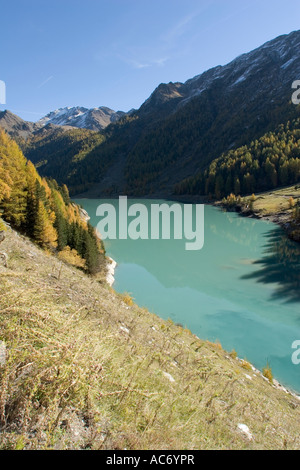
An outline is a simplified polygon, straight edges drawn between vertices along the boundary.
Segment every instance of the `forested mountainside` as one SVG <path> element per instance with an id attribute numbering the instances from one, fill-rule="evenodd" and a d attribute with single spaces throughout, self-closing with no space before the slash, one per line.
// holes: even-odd
<path id="1" fill-rule="evenodd" d="M 12 227 L 27 235 L 45 250 L 58 252 L 61 258 L 93 274 L 101 270 L 104 260 L 104 252 L 103 247 L 94 230 L 87 220 L 79 206 L 70 201 L 68 190 L 64 184 L 61 188 L 54 179 L 46 179 L 41 177 L 32 163 L 26 159 L 17 144 L 4 131 L 0 129 L 0 214 L 4 221 L 8 222 Z"/>
<path id="2" fill-rule="evenodd" d="M 92 181 L 89 185 L 88 169 L 85 164 L 86 156 L 92 154 L 94 148 L 99 146 L 106 139 L 102 134 L 85 129 L 67 129 L 48 125 L 37 132 L 29 139 L 18 139 L 19 144 L 26 155 L 34 162 L 41 173 L 55 179 L 61 183 L 69 184 L 70 180 L 76 173 L 76 186 L 73 187 L 72 193 L 81 191 L 83 185 L 87 187 L 92 186 Z M 104 157 L 98 162 L 97 173 L 100 177 L 109 165 L 109 161 Z"/>
<path id="3" fill-rule="evenodd" d="M 178 184 L 175 189 L 175 194 L 204 194 L 219 199 L 232 193 L 236 195 L 244 195 L 294 184 L 300 182 L 300 117 L 280 126 L 273 132 L 269 132 L 259 139 L 254 140 L 249 144 L 223 154 L 212 162 L 206 170 Z"/>
<path id="4" fill-rule="evenodd" d="M 109 126 L 103 131 L 103 138 L 84 153 L 83 158 L 77 159 L 76 147 L 73 153 L 54 135 L 51 143 L 52 149 L 45 158 L 48 137 L 36 140 L 35 136 L 29 138 L 23 148 L 27 157 L 39 165 L 41 174 L 58 178 L 59 183 L 67 182 L 72 194 L 89 190 L 94 196 L 126 193 L 130 195 L 172 195 L 176 185 L 184 180 L 208 169 L 211 162 L 230 150 L 235 150 L 263 137 L 267 132 L 275 132 L 279 125 L 285 125 L 299 116 L 299 111 L 292 101 L 292 84 L 300 75 L 300 32 L 297 31 L 269 42 L 254 51 L 239 57 L 227 65 L 216 67 L 184 83 L 161 84 L 138 110 L 124 116 L 116 123 Z M 65 164 L 63 152 L 72 163 L 61 171 Z M 89 141 L 89 135 L 82 138 Z"/>

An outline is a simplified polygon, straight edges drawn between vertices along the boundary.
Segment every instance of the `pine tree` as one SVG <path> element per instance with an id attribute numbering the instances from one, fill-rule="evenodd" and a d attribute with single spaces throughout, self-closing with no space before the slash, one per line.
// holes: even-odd
<path id="1" fill-rule="evenodd" d="M 55 221 L 54 226 L 57 232 L 57 247 L 59 251 L 62 251 L 68 244 L 69 235 L 68 230 L 68 225 L 67 221 L 63 216 L 60 211 L 57 210 L 55 213 L 56 217 Z"/>
<path id="2" fill-rule="evenodd" d="M 49 220 L 47 212 L 42 202 L 43 201 L 38 201 L 38 206 L 36 215 L 34 228 L 33 231 L 34 239 L 41 247 L 46 248 L 55 248 L 57 245 L 57 233 L 53 226 Z"/>
<path id="3" fill-rule="evenodd" d="M 83 247 L 84 251 L 83 256 L 86 261 L 86 266 L 89 273 L 90 274 L 95 274 L 100 271 L 99 270 L 99 252 L 97 248 L 96 244 L 90 234 L 86 231 L 85 230 L 83 241 Z"/>
<path id="4" fill-rule="evenodd" d="M 70 200 L 69 191 L 66 185 L 64 184 L 61 188 L 61 194 L 66 205 L 70 204 L 71 201 Z"/>

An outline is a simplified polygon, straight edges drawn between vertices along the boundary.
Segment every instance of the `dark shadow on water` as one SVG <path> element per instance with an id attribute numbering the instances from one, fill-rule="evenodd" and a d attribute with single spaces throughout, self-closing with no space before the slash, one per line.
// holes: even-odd
<path id="1" fill-rule="evenodd" d="M 267 284 L 278 283 L 276 290 L 272 296 L 272 298 L 289 302 L 300 302 L 300 244 L 289 240 L 281 227 L 266 234 L 267 242 L 265 246 L 265 256 L 253 264 L 258 266 L 258 270 L 251 274 L 242 276 L 242 279 L 256 279 L 258 282 Z"/>

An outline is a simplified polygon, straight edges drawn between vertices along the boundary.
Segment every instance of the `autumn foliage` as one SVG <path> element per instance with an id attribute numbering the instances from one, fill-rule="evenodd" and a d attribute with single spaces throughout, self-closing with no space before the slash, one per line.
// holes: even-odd
<path id="1" fill-rule="evenodd" d="M 76 264 L 83 267 L 89 272 L 93 274 L 100 270 L 103 257 L 103 247 L 89 223 L 81 216 L 79 206 L 70 201 L 67 186 L 59 187 L 55 180 L 49 180 L 40 177 L 34 165 L 26 159 L 18 146 L 4 131 L 0 130 L 0 216 L 13 227 L 27 235 L 41 247 L 49 251 L 56 251 L 68 253 L 77 253 Z"/>

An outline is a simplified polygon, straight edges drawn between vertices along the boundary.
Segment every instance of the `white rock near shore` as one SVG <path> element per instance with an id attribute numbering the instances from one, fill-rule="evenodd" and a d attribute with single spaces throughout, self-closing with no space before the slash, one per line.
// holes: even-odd
<path id="1" fill-rule="evenodd" d="M 114 275 L 117 264 L 112 258 L 108 257 L 107 272 L 106 279 L 107 283 L 111 286 L 114 284 L 115 280 Z"/>
<path id="2" fill-rule="evenodd" d="M 107 257 L 107 266 L 106 264 L 107 271 L 106 278 L 106 282 L 111 286 L 114 284 L 115 280 L 114 276 L 115 270 L 115 269 L 117 265 L 116 261 L 111 258 L 112 257 Z M 96 234 L 100 241 L 102 238 L 100 233 L 96 228 L 95 230 Z"/>

